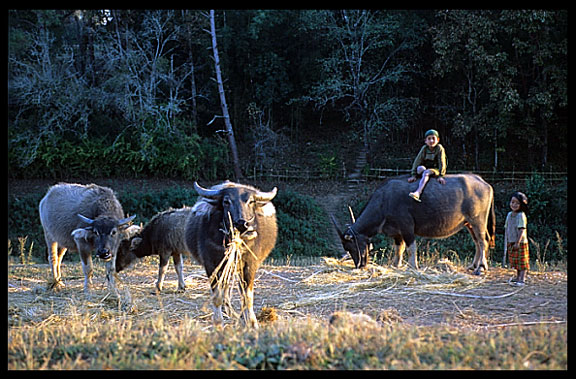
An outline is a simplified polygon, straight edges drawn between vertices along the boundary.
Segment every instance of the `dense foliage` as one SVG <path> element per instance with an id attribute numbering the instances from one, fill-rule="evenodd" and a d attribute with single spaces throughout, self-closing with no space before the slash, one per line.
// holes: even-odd
<path id="1" fill-rule="evenodd" d="M 391 152 L 410 158 L 418 150 L 424 130 L 433 127 L 439 130 L 453 169 L 566 169 L 567 150 L 567 11 L 559 10 L 369 10 L 227 10 L 215 12 L 226 93 L 245 174 L 253 167 L 309 166 L 323 163 L 306 155 L 306 147 L 346 136 L 352 152 L 366 145 L 374 165 L 386 166 Z M 10 177 L 130 176 L 223 179 L 231 174 L 216 85 L 205 12 L 188 10 L 13 10 L 8 13 L 9 48 L 8 55 L 8 152 Z"/>

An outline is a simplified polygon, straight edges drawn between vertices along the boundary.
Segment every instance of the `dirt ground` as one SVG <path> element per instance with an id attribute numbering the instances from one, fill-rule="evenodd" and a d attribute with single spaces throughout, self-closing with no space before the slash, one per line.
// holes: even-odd
<path id="1" fill-rule="evenodd" d="M 526 287 L 515 287 L 507 282 L 514 275 L 511 269 L 493 268 L 485 276 L 474 276 L 467 273 L 464 267 L 425 267 L 418 271 L 407 268 L 395 268 L 373 264 L 363 270 L 354 269 L 351 262 L 342 262 L 328 258 L 323 261 L 305 266 L 286 266 L 264 265 L 259 269 L 255 285 L 255 311 L 257 315 L 265 308 L 273 308 L 278 317 L 284 319 L 312 317 L 326 320 L 336 311 L 344 310 L 355 313 L 363 313 L 382 323 L 403 323 L 420 326 L 447 325 L 458 328 L 490 328 L 543 323 L 567 323 L 567 273 L 558 271 L 550 272 L 529 272 Z M 47 264 L 26 265 L 10 264 L 8 272 L 8 310 L 9 324 L 50 322 L 54 317 L 64 317 L 69 311 L 94 313 L 94 317 L 120 312 L 105 285 L 103 263 L 95 264 L 94 290 L 91 298 L 85 298 L 83 291 L 83 277 L 79 262 L 63 265 L 63 274 L 66 287 L 58 293 L 45 289 L 50 270 Z M 132 314 L 138 317 L 154 317 L 160 312 L 165 312 L 175 323 L 187 316 L 211 325 L 211 311 L 207 278 L 201 266 L 185 261 L 186 292 L 177 292 L 176 274 L 172 266 L 168 270 L 162 294 L 156 294 L 154 288 L 157 272 L 157 259 L 148 258 L 120 275 L 122 293 L 130 293 L 134 307 Z M 239 311 L 239 294 L 233 294 L 233 305 Z"/>

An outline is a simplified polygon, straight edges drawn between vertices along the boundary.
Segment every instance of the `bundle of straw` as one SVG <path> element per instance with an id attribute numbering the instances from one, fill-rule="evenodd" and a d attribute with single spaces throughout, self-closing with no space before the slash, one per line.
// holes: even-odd
<path id="1" fill-rule="evenodd" d="M 217 282 L 213 291 L 222 295 L 222 303 L 229 317 L 238 319 L 240 314 L 235 311 L 231 301 L 232 291 L 238 281 L 240 292 L 242 299 L 246 299 L 246 290 L 243 278 L 243 254 L 247 251 L 255 256 L 243 239 L 242 240 L 241 234 L 233 225 L 230 213 L 228 213 L 230 230 L 223 230 L 229 240 L 223 258 L 209 278 L 211 284 Z M 242 307 L 240 312 L 245 311 L 244 307 L 245 301 L 242 301 Z"/>

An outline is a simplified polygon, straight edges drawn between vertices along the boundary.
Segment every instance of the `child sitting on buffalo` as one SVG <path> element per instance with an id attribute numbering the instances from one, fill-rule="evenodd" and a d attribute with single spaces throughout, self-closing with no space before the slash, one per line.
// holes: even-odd
<path id="1" fill-rule="evenodd" d="M 444 176 L 446 173 L 446 156 L 444 148 L 439 142 L 440 141 L 439 134 L 436 130 L 430 129 L 425 134 L 425 144 L 420 150 L 414 161 L 411 171 L 412 175 L 407 181 L 411 183 L 417 180 L 421 176 L 419 186 L 417 190 L 409 193 L 410 197 L 419 202 L 421 202 L 420 197 L 430 177 L 437 177 L 440 184 L 445 184 Z"/>

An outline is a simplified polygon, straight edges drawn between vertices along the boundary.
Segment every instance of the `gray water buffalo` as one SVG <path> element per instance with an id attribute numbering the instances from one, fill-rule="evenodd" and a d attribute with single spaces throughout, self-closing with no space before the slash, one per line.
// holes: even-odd
<path id="1" fill-rule="evenodd" d="M 241 285 L 244 290 L 244 295 L 242 299 L 243 319 L 247 325 L 257 328 L 258 324 L 253 309 L 253 302 L 254 280 L 257 269 L 275 245 L 277 236 L 276 211 L 271 201 L 276 195 L 278 189 L 274 188 L 271 192 L 263 192 L 253 187 L 230 182 L 225 182 L 206 190 L 194 182 L 194 188 L 200 196 L 193 207 L 192 213 L 188 219 L 185 233 L 188 250 L 204 268 L 211 282 L 213 312 L 213 319 L 215 323 L 221 323 L 223 319 L 222 312 L 223 294 L 217 285 L 218 279 L 223 272 L 220 267 L 213 278 L 212 275 L 225 257 L 225 253 L 233 235 L 232 229 L 239 233 L 242 240 L 241 268 L 242 272 Z"/>
<path id="2" fill-rule="evenodd" d="M 85 293 L 89 293 L 92 282 L 93 270 L 92 266 L 91 251 L 96 250 L 97 256 L 106 261 L 106 275 L 109 287 L 118 295 L 114 280 L 116 254 L 120 241 L 126 237 L 125 230 L 136 215 L 125 218 L 122 206 L 111 189 L 93 184 L 87 185 L 60 183 L 51 187 L 39 203 L 39 211 L 41 223 L 43 227 L 48 251 L 48 258 L 53 276 L 53 287 L 63 286 L 60 266 L 64 255 L 67 250 L 79 252 L 85 277 L 84 284 Z"/>
<path id="3" fill-rule="evenodd" d="M 177 209 L 172 209 L 158 213 L 129 241 L 122 241 L 121 245 L 118 251 L 116 262 L 116 271 L 119 272 L 123 270 L 133 263 L 137 259 L 146 256 L 159 255 L 160 260 L 158 278 L 156 285 L 157 291 L 162 291 L 164 279 L 168 264 L 169 259 L 171 256 L 178 276 L 178 290 L 185 291 L 185 284 L 183 274 L 183 266 L 182 255 L 190 255 L 186 246 L 184 235 L 185 228 L 188 217 L 191 213 L 192 208 L 186 207 Z"/>
<path id="4" fill-rule="evenodd" d="M 470 232 L 476 247 L 475 259 L 469 269 L 473 269 L 475 274 L 480 274 L 482 269 L 487 270 L 486 250 L 494 247 L 495 231 L 494 197 L 492 187 L 479 176 L 474 174 L 454 174 L 445 176 L 445 185 L 435 180 L 430 181 L 421 199 L 421 203 L 415 201 L 407 195 L 416 189 L 417 183 L 407 183 L 408 176 L 400 176 L 387 179 L 372 195 L 356 220 L 343 231 L 338 226 L 336 220 L 331 217 L 341 239 L 344 249 L 349 252 L 357 268 L 365 267 L 368 260 L 371 238 L 380 233 L 390 236 L 395 240 L 395 265 L 401 265 L 403 252 L 407 245 L 410 252 L 409 264 L 414 268 L 418 268 L 415 236 L 430 238 L 445 238 L 453 235 L 464 227 Z"/>

